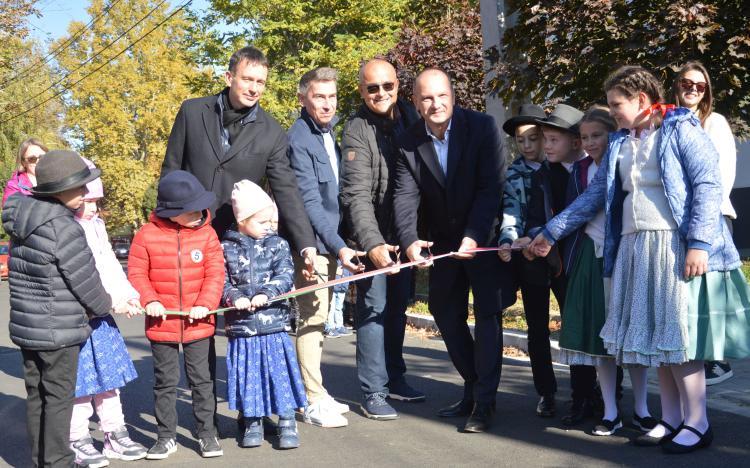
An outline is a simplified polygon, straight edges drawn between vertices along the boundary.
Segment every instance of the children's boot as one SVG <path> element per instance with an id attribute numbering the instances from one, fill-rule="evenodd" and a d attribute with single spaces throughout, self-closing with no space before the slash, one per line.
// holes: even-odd
<path id="1" fill-rule="evenodd" d="M 294 413 L 290 411 L 291 415 L 281 415 L 278 422 L 280 439 L 279 444 L 279 449 L 293 449 L 299 447 L 299 439 L 296 421 L 294 418 Z"/>
<path id="2" fill-rule="evenodd" d="M 140 460 L 146 457 L 147 452 L 144 447 L 130 439 L 126 426 L 122 426 L 114 431 L 105 433 L 105 441 L 103 453 L 107 458 L 113 458 L 128 461 Z"/>
<path id="3" fill-rule="evenodd" d="M 241 446 L 247 448 L 261 446 L 264 438 L 264 434 L 262 418 L 258 417 L 244 417 L 245 427 L 245 431 Z"/>
<path id="4" fill-rule="evenodd" d="M 79 440 L 70 443 L 70 448 L 76 453 L 75 463 L 80 466 L 85 466 L 89 468 L 100 468 L 109 465 L 109 460 L 93 446 L 93 440 L 88 432 L 85 437 Z"/>

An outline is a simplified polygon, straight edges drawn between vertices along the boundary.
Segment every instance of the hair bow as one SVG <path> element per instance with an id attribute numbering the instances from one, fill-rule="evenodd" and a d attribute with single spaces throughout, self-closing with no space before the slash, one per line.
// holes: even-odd
<path id="1" fill-rule="evenodd" d="M 645 109 L 642 113 L 642 115 L 647 115 L 655 113 L 657 110 L 661 111 L 662 116 L 665 116 L 667 112 L 674 111 L 676 106 L 672 104 L 661 104 L 657 103 Z"/>

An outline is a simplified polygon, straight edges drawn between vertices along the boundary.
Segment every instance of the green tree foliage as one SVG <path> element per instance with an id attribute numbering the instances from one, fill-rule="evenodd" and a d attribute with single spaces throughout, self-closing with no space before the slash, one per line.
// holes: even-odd
<path id="1" fill-rule="evenodd" d="M 398 42 L 388 53 L 386 58 L 396 66 L 400 84 L 399 93 L 403 98 L 411 100 L 413 89 L 413 78 L 425 67 L 439 67 L 447 71 L 453 79 L 457 105 L 482 112 L 485 110 L 485 62 L 483 56 L 481 29 L 481 18 L 478 6 L 469 0 L 445 0 L 440 2 L 430 2 L 414 6 L 414 13 L 404 20 L 399 33 Z"/>
<path id="2" fill-rule="evenodd" d="M 502 41 L 502 49 L 492 57 L 497 63 L 498 74 L 490 86 L 506 102 L 523 102 L 524 98 L 563 100 L 580 108 L 595 103 L 604 103 L 603 81 L 611 70 L 624 64 L 638 64 L 650 69 L 670 87 L 678 68 L 689 60 L 700 60 L 709 70 L 716 97 L 715 110 L 728 118 L 737 135 L 750 136 L 750 28 L 750 2 L 743 0 L 719 0 L 700 3 L 692 1 L 680 2 L 657 0 L 540 0 L 528 1 L 516 0 L 507 4 L 518 14 L 516 26 L 507 30 Z"/>
<path id="3" fill-rule="evenodd" d="M 378 1 L 374 0 L 268 0 L 260 2 L 253 0 L 213 0 L 211 9 L 188 31 L 188 45 L 193 52 L 189 60 L 204 67 L 202 73 L 190 82 L 192 91 L 197 94 L 217 93 L 224 85 L 223 75 L 232 52 L 247 45 L 254 45 L 267 54 L 270 63 L 269 78 L 261 104 L 286 128 L 290 127 L 296 117 L 299 106 L 296 97 L 296 86 L 303 73 L 316 67 L 325 66 L 337 68 L 339 73 L 339 115 L 345 117 L 353 114 L 361 101 L 357 91 L 359 63 L 385 53 L 396 43 L 396 35 L 407 12 L 407 0 Z M 227 24 L 238 30 L 230 33 L 220 33 L 211 28 L 220 24 Z"/>
<path id="4" fill-rule="evenodd" d="M 146 36 L 156 25 L 164 20 L 172 11 L 167 3 L 161 5 L 155 0 L 124 0 L 115 4 L 109 12 L 58 57 L 61 86 L 71 88 L 65 95 L 65 128 L 74 141 L 79 143 L 81 155 L 93 160 L 102 169 L 105 192 L 105 208 L 109 211 L 108 226 L 110 230 L 129 227 L 135 232 L 146 220 L 142 208 L 146 191 L 158 176 L 174 118 L 182 102 L 191 96 L 184 79 L 195 77 L 195 70 L 185 66 L 185 57 L 180 51 L 187 23 L 185 13 L 179 13 Z M 104 0 L 92 0 L 87 12 L 94 18 L 105 8 Z M 78 80 L 111 59 L 104 68 L 74 86 Z M 84 25 L 74 21 L 69 27 L 70 34 L 77 32 Z M 146 37 L 114 60 L 115 56 L 142 37 Z M 111 44 L 100 56 L 87 63 L 98 52 Z M 144 17 L 148 19 L 128 31 Z M 116 38 L 123 34 L 122 38 L 113 43 Z"/>

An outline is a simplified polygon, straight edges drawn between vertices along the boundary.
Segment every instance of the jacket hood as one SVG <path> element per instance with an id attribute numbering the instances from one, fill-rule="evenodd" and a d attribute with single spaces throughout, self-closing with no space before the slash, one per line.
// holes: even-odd
<path id="1" fill-rule="evenodd" d="M 150 214 L 150 221 L 155 225 L 161 230 L 167 232 L 177 232 L 178 224 L 171 221 L 170 219 L 161 217 L 155 214 L 155 211 Z M 206 210 L 203 210 L 203 218 L 201 224 L 194 228 L 185 228 L 188 229 L 196 230 L 205 228 L 210 225 L 211 219 L 210 211 Z"/>
<path id="2" fill-rule="evenodd" d="M 242 245 L 252 245 L 256 242 L 264 242 L 274 237 L 277 237 L 278 235 L 275 231 L 271 230 L 268 233 L 264 238 L 260 239 L 255 239 L 244 235 L 238 232 L 236 223 L 233 223 L 228 229 L 225 233 L 222 240 L 230 241 Z"/>
<path id="3" fill-rule="evenodd" d="M 56 218 L 68 216 L 72 218 L 75 213 L 55 198 L 38 198 L 27 196 L 20 194 L 14 194 L 6 200 L 2 213 L 2 221 L 4 230 L 10 235 L 20 239 L 25 239 L 42 225 Z"/>

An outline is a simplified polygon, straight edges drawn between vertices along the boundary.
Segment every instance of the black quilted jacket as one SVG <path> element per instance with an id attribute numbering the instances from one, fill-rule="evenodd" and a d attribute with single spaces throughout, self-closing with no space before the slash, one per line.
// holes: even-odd
<path id="1" fill-rule="evenodd" d="M 2 214 L 2 226 L 11 237 L 9 261 L 10 304 L 11 308 L 9 328 L 12 341 L 22 348 L 33 350 L 54 350 L 81 343 L 89 337 L 91 329 L 88 325 L 88 313 L 98 316 L 107 315 L 112 307 L 111 299 L 103 287 L 82 227 L 74 219 L 74 213 L 56 199 L 28 197 L 20 194 L 14 194 L 6 200 Z"/>

